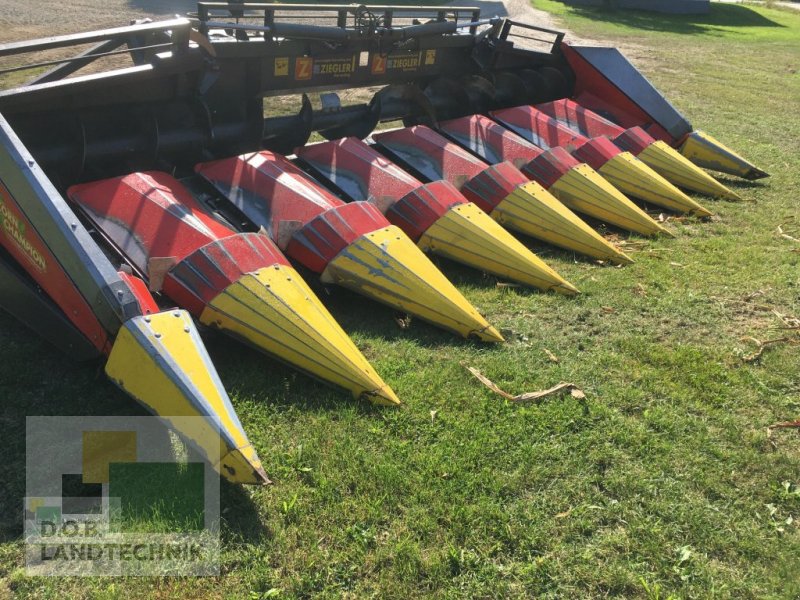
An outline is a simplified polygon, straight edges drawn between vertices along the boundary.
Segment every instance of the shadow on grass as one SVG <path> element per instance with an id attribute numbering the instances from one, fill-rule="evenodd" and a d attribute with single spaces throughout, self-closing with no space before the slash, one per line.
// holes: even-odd
<path id="1" fill-rule="evenodd" d="M 26 482 L 26 416 L 149 416 L 148 412 L 116 387 L 105 377 L 101 362 L 75 363 L 33 334 L 24 326 L 4 312 L 0 312 L 0 441 L 0 480 L 3 484 L 0 500 L 0 544 L 20 540 L 23 532 L 22 521 Z M 227 519 L 229 530 L 246 539 L 264 536 L 264 530 L 254 506 L 243 489 L 223 481 L 221 485 L 221 509 L 228 507 L 235 509 L 236 520 Z"/>
<path id="2" fill-rule="evenodd" d="M 723 184 L 730 188 L 747 189 L 760 189 L 768 187 L 769 179 L 757 180 L 747 180 L 731 176 L 727 176 L 723 174 L 715 174 L 715 178 Z"/>
<path id="3" fill-rule="evenodd" d="M 337 288 L 329 290 L 315 290 L 336 320 L 348 334 L 363 334 L 391 341 L 409 341 L 416 346 L 431 349 L 478 345 L 489 348 L 493 345 L 462 338 L 458 334 L 442 329 L 413 316 L 407 326 L 400 323 L 407 315 L 381 304 L 358 295 L 346 289 Z M 436 261 L 435 263 L 462 294 L 465 286 L 479 287 L 491 284 L 481 281 L 482 273 L 451 263 L 452 268 L 444 267 Z M 493 279 L 491 285 L 495 285 Z"/>
<path id="4" fill-rule="evenodd" d="M 709 13 L 697 15 L 672 15 L 631 9 L 599 7 L 574 6 L 566 2 L 573 14 L 594 21 L 607 22 L 647 31 L 657 31 L 684 34 L 712 34 L 720 28 L 739 27 L 786 27 L 765 17 L 759 13 L 745 6 L 733 4 L 712 3 Z"/>

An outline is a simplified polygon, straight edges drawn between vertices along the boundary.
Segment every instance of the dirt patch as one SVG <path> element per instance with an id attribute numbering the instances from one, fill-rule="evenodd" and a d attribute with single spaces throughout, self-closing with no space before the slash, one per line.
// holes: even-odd
<path id="1" fill-rule="evenodd" d="M 107 27 L 125 26 L 134 20 L 143 18 L 164 19 L 196 9 L 196 2 L 192 0 L 81 0 L 57 4 L 39 1 L 23 3 L 11 0 L 0 0 L 0 42 L 5 42 L 44 36 L 72 33 Z"/>

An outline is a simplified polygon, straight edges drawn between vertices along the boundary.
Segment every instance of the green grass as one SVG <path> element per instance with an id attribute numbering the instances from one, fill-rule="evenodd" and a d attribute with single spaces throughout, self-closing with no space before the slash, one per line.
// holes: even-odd
<path id="1" fill-rule="evenodd" d="M 39 598 L 88 597 L 453 597 L 792 598 L 800 596 L 800 437 L 792 430 L 765 433 L 771 423 L 800 417 L 800 363 L 797 346 L 775 345 L 753 364 L 741 359 L 754 349 L 742 337 L 765 339 L 786 335 L 776 314 L 800 316 L 800 244 L 778 236 L 777 226 L 800 239 L 800 14 L 754 7 L 713 5 L 711 15 L 697 19 L 570 9 L 556 2 L 537 1 L 535 6 L 556 12 L 576 34 L 626 46 L 646 73 L 694 123 L 735 148 L 773 175 L 763 183 L 727 182 L 746 198 L 741 204 L 704 200 L 718 214 L 710 223 L 672 221 L 676 240 L 623 239 L 637 263 L 624 268 L 601 267 L 544 247 L 540 254 L 585 293 L 576 299 L 495 287 L 495 280 L 442 262 L 444 270 L 510 339 L 499 349 L 466 343 L 417 322 L 406 332 L 395 327 L 389 311 L 342 293 L 331 297 L 328 305 L 405 403 L 399 410 L 380 410 L 359 404 L 224 339 L 210 337 L 208 345 L 234 403 L 276 485 L 258 489 L 223 486 L 223 577 L 195 579 L 35 579 L 23 575 L 19 517 L 24 485 L 24 415 L 141 414 L 92 366 L 73 366 L 7 317 L 0 318 L 0 387 L 3 397 L 0 593 Z M 570 380 L 587 393 L 585 404 L 567 395 L 528 405 L 511 405 L 473 380 L 463 365 L 474 366 L 505 389 L 517 394 Z"/>

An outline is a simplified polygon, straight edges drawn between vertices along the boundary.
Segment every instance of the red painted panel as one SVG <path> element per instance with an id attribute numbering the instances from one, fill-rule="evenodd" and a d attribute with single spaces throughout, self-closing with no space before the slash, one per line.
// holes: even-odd
<path id="1" fill-rule="evenodd" d="M 571 155 L 563 148 L 558 147 L 547 150 L 523 167 L 522 172 L 548 189 L 565 174 L 572 169 L 580 165 L 580 162 Z"/>
<path id="2" fill-rule="evenodd" d="M 460 188 L 466 180 L 470 179 L 486 168 L 487 164 L 462 148 L 426 126 L 415 126 L 373 135 L 376 142 L 387 149 L 410 167 L 431 181 L 443 179 Z"/>
<path id="3" fill-rule="evenodd" d="M 387 219 L 373 204 L 366 202 L 353 202 L 335 207 L 314 218 L 292 236 L 286 249 L 287 254 L 314 272 L 322 273 L 330 261 L 350 244 L 362 236 L 390 225 Z"/>
<path id="4" fill-rule="evenodd" d="M 531 106 L 519 106 L 491 112 L 492 117 L 530 142 L 541 148 L 546 149 L 560 146 L 574 148 L 579 146 L 586 142 L 587 138 L 581 135 L 562 123 Z"/>
<path id="5" fill-rule="evenodd" d="M 321 273 L 332 259 L 357 238 L 390 224 L 375 206 L 366 202 L 345 203 L 313 180 L 280 154 L 266 151 L 197 165 L 196 171 L 211 182 L 252 220 L 266 229 L 272 238 L 284 246 L 287 254 L 313 271 Z M 282 235 L 282 227 L 289 228 L 290 235 Z"/>
<path id="6" fill-rule="evenodd" d="M 634 127 L 623 131 L 623 132 L 613 139 L 615 145 L 635 155 L 637 155 L 656 141 L 656 140 L 640 127 Z"/>
<path id="7" fill-rule="evenodd" d="M 467 182 L 463 187 L 461 191 L 467 199 L 473 202 L 488 214 L 513 191 L 520 185 L 529 182 L 529 178 L 508 162 L 502 162 L 488 167 Z"/>
<path id="8" fill-rule="evenodd" d="M 608 138 L 600 137 L 589 140 L 581 146 L 572 152 L 573 156 L 582 162 L 589 164 L 593 169 L 598 170 L 612 158 L 623 152 Z"/>
<path id="9" fill-rule="evenodd" d="M 69 191 L 70 197 L 83 208 L 95 223 L 142 272 L 150 274 L 150 260 L 154 258 L 175 258 L 176 262 L 164 275 L 163 291 L 181 307 L 198 317 L 210 301 L 244 274 L 275 264 L 288 264 L 287 260 L 268 237 L 255 233 L 238 233 L 215 220 L 181 183 L 166 173 L 151 172 L 133 174 L 72 187 Z M 141 290 L 141 281 L 136 278 L 124 277 L 139 299 L 144 311 L 148 304 L 147 298 Z"/>
<path id="10" fill-rule="evenodd" d="M 232 283 L 239 280 L 244 274 L 275 265 L 289 265 L 288 260 L 268 237 L 258 233 L 240 233 L 210 243 L 197 249 L 169 271 L 164 280 L 163 289 L 167 295 L 192 314 L 199 315 L 207 304 Z"/>
<path id="11" fill-rule="evenodd" d="M 299 150 L 297 155 L 314 168 L 316 172 L 354 199 L 367 199 L 381 207 L 389 205 L 384 211 L 389 222 L 397 226 L 416 242 L 428 228 L 454 205 L 465 203 L 466 199 L 449 182 L 437 181 L 425 185 L 357 138 L 346 138 L 341 140 L 312 145 Z"/>
<path id="12" fill-rule="evenodd" d="M 214 220 L 184 186 L 169 174 L 160 172 L 137 173 L 74 186 L 67 191 L 71 200 L 81 206 L 94 223 L 109 236 L 128 258 L 143 272 L 147 272 L 150 258 L 175 257 L 178 262 L 200 247 L 221 238 L 233 235 L 234 231 Z"/>
<path id="13" fill-rule="evenodd" d="M 123 271 L 119 271 L 118 274 L 122 280 L 128 287 L 138 302 L 140 311 L 142 315 L 158 313 L 160 310 L 156 302 L 145 283 L 141 278 L 134 276 Z"/>
<path id="14" fill-rule="evenodd" d="M 491 164 L 508 161 L 520 168 L 542 153 L 542 149 L 529 142 L 486 116 L 480 115 L 469 116 L 440 123 L 439 128 L 447 135 Z"/>
<path id="15" fill-rule="evenodd" d="M 96 318 L 90 306 L 74 285 L 44 241 L 19 208 L 18 204 L 6 187 L 0 182 L 0 243 L 29 274 L 36 282 L 61 309 L 69 320 L 86 336 L 95 347 L 107 353 L 110 349 L 108 334 Z"/>
<path id="16" fill-rule="evenodd" d="M 423 184 L 362 141 L 356 138 L 350 137 L 339 140 L 310 145 L 297 150 L 297 155 L 309 164 L 353 200 L 378 200 L 382 199 L 399 200 Z"/>
<path id="17" fill-rule="evenodd" d="M 223 194 L 259 226 L 263 226 L 274 240 L 280 239 L 279 230 L 283 221 L 292 221 L 305 224 L 328 210 L 345 205 L 342 201 L 310 178 L 283 156 L 273 152 L 264 151 L 195 165 L 195 171 L 208 180 Z"/>
<path id="18" fill-rule="evenodd" d="M 598 113 L 610 115 L 616 123 L 625 128 L 640 126 L 645 127 L 647 132 L 655 138 L 663 140 L 671 144 L 677 143 L 668 132 L 655 122 L 645 111 L 629 98 L 566 43 L 562 43 L 561 48 L 569 64 L 575 75 L 574 100 L 580 104 Z"/>
<path id="19" fill-rule="evenodd" d="M 453 186 L 448 182 L 442 180 L 420 186 L 392 205 L 386 213 L 387 219 L 402 230 L 415 242 L 441 217 L 453 207 L 467 202 L 466 198 Z"/>
<path id="20" fill-rule="evenodd" d="M 600 136 L 615 137 L 623 133 L 624 129 L 594 112 L 569 99 L 562 99 L 551 102 L 536 105 L 535 108 L 565 124 L 574 130 L 588 137 L 596 137 Z"/>

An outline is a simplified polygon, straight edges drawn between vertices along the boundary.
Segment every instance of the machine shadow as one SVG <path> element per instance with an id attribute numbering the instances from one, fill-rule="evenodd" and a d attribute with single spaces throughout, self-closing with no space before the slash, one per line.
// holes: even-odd
<path id="1" fill-rule="evenodd" d="M 149 416 L 148 412 L 121 391 L 105 376 L 101 362 L 76 363 L 30 332 L 27 328 L 5 313 L 0 311 L 0 438 L 3 442 L 0 452 L 0 480 L 4 484 L 0 498 L 0 544 L 20 540 L 23 533 L 22 519 L 26 484 L 26 416 L 61 416 L 72 417 L 101 416 L 125 417 L 130 416 Z M 247 494 L 241 487 L 221 481 L 221 509 L 235 506 L 236 520 L 228 521 L 228 529 L 237 535 L 247 537 L 262 536 L 267 533 L 258 516 L 258 512 Z M 4 390 L 24 388 L 24 393 L 9 394 Z M 164 434 L 165 443 L 170 443 L 166 428 Z"/>
<path id="2" fill-rule="evenodd" d="M 748 7 L 736 4 L 712 3 L 708 14 L 690 15 L 672 15 L 633 9 L 614 8 L 611 1 L 611 7 L 570 6 L 570 10 L 576 15 L 596 21 L 602 21 L 648 31 L 656 31 L 691 35 L 696 34 L 709 34 L 714 35 L 716 30 L 723 27 L 786 27 L 767 18 Z"/>
<path id="3" fill-rule="evenodd" d="M 356 337 L 362 334 L 381 338 L 392 341 L 408 340 L 420 347 L 435 349 L 444 347 L 480 345 L 490 349 L 493 345 L 462 338 L 458 334 L 441 329 L 414 316 L 406 322 L 407 315 L 374 301 L 370 300 L 343 288 L 320 289 L 314 286 L 314 290 L 337 321 L 348 334 Z M 459 291 L 463 291 L 463 285 L 481 286 L 480 279 L 484 277 L 481 273 L 453 263 L 453 271 L 448 268 L 442 269 L 442 265 L 435 261 L 434 262 Z"/>

